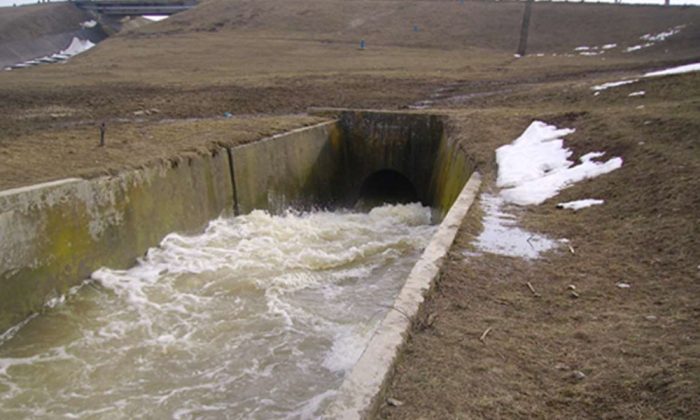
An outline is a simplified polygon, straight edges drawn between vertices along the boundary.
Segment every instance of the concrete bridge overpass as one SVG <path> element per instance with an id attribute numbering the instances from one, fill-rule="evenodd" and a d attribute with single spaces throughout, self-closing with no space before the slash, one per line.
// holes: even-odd
<path id="1" fill-rule="evenodd" d="M 128 16 L 151 15 L 171 15 L 192 8 L 197 4 L 197 0 L 99 0 L 71 0 L 75 5 L 84 10 L 98 13 L 102 15 L 113 16 Z"/>

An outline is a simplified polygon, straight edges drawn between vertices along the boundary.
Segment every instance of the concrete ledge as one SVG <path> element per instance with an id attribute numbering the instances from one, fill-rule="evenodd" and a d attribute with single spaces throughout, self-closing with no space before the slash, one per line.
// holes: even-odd
<path id="1" fill-rule="evenodd" d="M 474 200 L 481 184 L 481 179 L 478 173 L 474 173 L 462 190 L 420 258 L 414 267 L 394 303 L 394 310 L 390 310 L 380 325 L 357 363 L 341 385 L 337 397 L 324 413 L 324 418 L 341 419 L 358 419 L 371 417 L 379 406 L 378 398 L 390 376 L 397 355 L 405 340 L 405 336 L 423 301 L 425 293 L 430 289 L 439 272 L 442 261 L 450 248 L 462 221 Z"/>

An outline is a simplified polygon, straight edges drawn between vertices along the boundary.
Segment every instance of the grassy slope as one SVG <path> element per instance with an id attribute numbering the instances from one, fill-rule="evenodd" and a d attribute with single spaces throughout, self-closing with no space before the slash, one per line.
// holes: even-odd
<path id="1" fill-rule="evenodd" d="M 386 395 L 406 403 L 400 407 L 382 406 L 381 418 L 503 418 L 526 417 L 549 418 L 693 418 L 700 403 L 700 348 L 697 344 L 700 306 L 695 298 L 700 292 L 700 216 L 697 211 L 700 200 L 700 145 L 697 139 L 700 103 L 700 74 L 645 80 L 639 84 L 610 90 L 595 98 L 589 89 L 590 82 L 535 89 L 515 96 L 489 100 L 490 106 L 478 102 L 453 112 L 455 131 L 466 149 L 479 159 L 487 180 L 486 189 L 494 190 L 495 167 L 492 150 L 518 136 L 533 117 L 578 130 L 566 138 L 576 157 L 597 149 L 626 160 L 619 171 L 576 185 L 540 206 L 514 210 L 528 229 L 556 238 L 569 238 L 576 254 L 563 247 L 532 263 L 516 258 L 493 255 L 465 256 L 465 251 L 477 251 L 471 243 L 481 230 L 481 210 L 477 207 L 463 224 L 439 282 L 410 338 Z M 554 209 L 557 202 L 602 197 L 606 204 L 575 212 Z M 634 90 L 647 90 L 644 98 L 628 97 Z M 526 285 L 529 281 L 541 296 L 535 298 Z M 630 290 L 616 287 L 618 281 L 631 284 Z M 493 328 L 483 343 L 479 338 L 487 328 Z M 576 380 L 573 371 L 582 371 L 587 377 Z M 568 285 L 574 285 L 579 296 L 573 297 Z"/>
<path id="2" fill-rule="evenodd" d="M 21 40 L 27 40 L 46 35 L 74 31 L 79 24 L 89 18 L 87 14 L 76 7 L 66 3 L 47 4 L 15 7 L 0 7 L 0 43 L 8 41 Z"/>

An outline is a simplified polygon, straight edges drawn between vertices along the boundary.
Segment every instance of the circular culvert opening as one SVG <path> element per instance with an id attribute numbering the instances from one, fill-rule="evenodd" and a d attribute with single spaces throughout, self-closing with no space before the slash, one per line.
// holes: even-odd
<path id="1" fill-rule="evenodd" d="M 416 190 L 411 181 L 399 172 L 392 170 L 380 170 L 367 177 L 363 183 L 360 190 L 360 196 L 356 207 L 367 209 L 388 203 L 391 204 L 418 202 L 418 198 Z"/>

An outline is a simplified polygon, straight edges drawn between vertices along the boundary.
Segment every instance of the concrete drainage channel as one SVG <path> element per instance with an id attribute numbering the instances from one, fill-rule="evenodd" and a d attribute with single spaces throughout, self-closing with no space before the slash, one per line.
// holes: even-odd
<path id="1" fill-rule="evenodd" d="M 114 176 L 90 180 L 70 179 L 0 192 L 0 283 L 0 330 L 5 331 L 43 308 L 46 303 L 61 296 L 102 266 L 127 268 L 150 247 L 156 245 L 169 232 L 197 232 L 221 213 L 245 214 L 257 208 L 279 213 L 290 207 L 304 209 L 313 207 L 340 208 L 354 205 L 367 191 L 400 189 L 433 210 L 433 221 L 441 223 L 401 289 L 397 297 L 357 363 L 346 376 L 336 397 L 324 414 L 330 418 L 359 418 L 371 415 L 408 329 L 434 279 L 463 219 L 479 188 L 480 180 L 469 157 L 446 135 L 443 118 L 435 115 L 358 111 L 334 111 L 335 120 L 272 137 L 244 146 L 217 149 L 203 155 L 191 155 Z"/>

